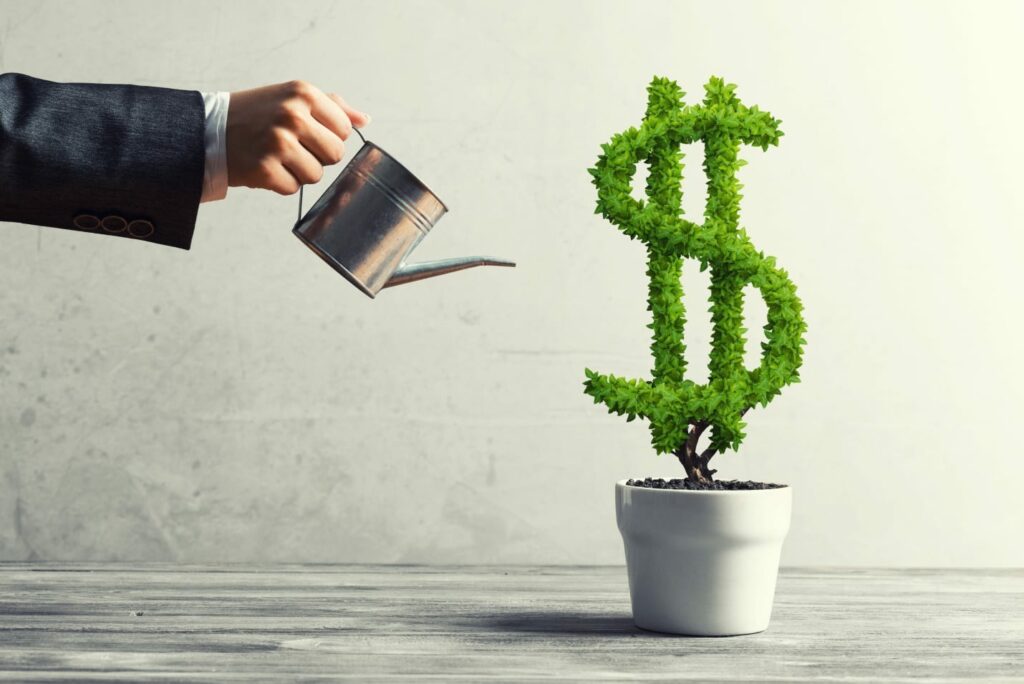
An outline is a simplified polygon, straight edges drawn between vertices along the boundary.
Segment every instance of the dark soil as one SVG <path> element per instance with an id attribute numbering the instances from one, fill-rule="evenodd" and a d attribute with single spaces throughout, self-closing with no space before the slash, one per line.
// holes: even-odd
<path id="1" fill-rule="evenodd" d="M 748 481 L 731 480 L 725 481 L 715 481 L 708 483 L 701 483 L 685 479 L 676 479 L 666 480 L 659 478 L 645 478 L 644 480 L 634 479 L 627 480 L 626 485 L 643 488 L 706 491 L 745 490 L 757 490 L 781 488 L 787 486 L 779 484 Z"/>

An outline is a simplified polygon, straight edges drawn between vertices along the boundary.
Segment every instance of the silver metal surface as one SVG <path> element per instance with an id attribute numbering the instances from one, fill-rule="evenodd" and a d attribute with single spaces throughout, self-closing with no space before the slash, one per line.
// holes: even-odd
<path id="1" fill-rule="evenodd" d="M 402 265 L 385 284 L 385 288 L 431 277 L 479 266 L 497 266 L 514 267 L 516 262 L 494 257 L 459 257 Z"/>
<path id="2" fill-rule="evenodd" d="M 463 257 L 416 264 L 405 264 L 406 259 L 448 209 L 414 174 L 373 143 L 367 141 L 325 192 L 298 222 L 293 230 L 296 236 L 336 270 L 372 299 L 383 288 L 483 265 L 515 266 L 514 262 L 488 257 Z"/>

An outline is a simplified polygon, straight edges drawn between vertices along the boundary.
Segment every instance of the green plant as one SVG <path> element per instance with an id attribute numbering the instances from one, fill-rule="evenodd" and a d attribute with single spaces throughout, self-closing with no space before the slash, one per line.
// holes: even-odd
<path id="1" fill-rule="evenodd" d="M 701 105 L 685 106 L 680 86 L 667 78 L 654 78 L 648 89 L 648 106 L 642 125 L 614 136 L 590 171 L 598 193 L 597 211 L 631 238 L 647 244 L 649 285 L 648 308 L 652 314 L 654 368 L 650 380 L 627 379 L 586 369 L 585 392 L 632 422 L 638 415 L 649 420 L 653 445 L 658 453 L 674 452 L 690 480 L 708 482 L 716 471 L 707 465 L 714 454 L 738 447 L 745 436 L 743 415 L 756 404 L 764 406 L 787 385 L 798 380 L 806 327 L 794 284 L 772 258 L 757 250 L 739 223 L 740 185 L 735 174 L 746 163 L 738 157 L 741 143 L 762 147 L 779 144 L 779 121 L 766 112 L 743 105 L 735 95 L 735 86 L 713 76 L 705 87 L 706 97 Z M 684 377 L 686 367 L 681 276 L 683 259 L 698 260 L 702 271 L 710 268 L 710 310 L 713 327 L 708 383 L 702 386 Z M 682 144 L 704 141 L 707 194 L 703 225 L 682 218 Z M 749 283 L 759 290 L 768 308 L 761 365 L 752 372 L 744 367 L 743 288 Z M 638 162 L 647 162 L 646 201 L 635 200 L 629 193 Z M 698 441 L 706 429 L 711 428 L 708 448 L 698 451 Z"/>

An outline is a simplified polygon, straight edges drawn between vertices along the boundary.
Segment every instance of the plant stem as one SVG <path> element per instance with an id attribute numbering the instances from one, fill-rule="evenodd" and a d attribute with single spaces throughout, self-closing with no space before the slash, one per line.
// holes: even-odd
<path id="1" fill-rule="evenodd" d="M 709 463 L 715 452 L 715 448 L 709 447 L 702 452 L 698 452 L 697 448 L 700 437 L 711 424 L 707 421 L 698 421 L 690 425 L 686 442 L 679 447 L 673 452 L 685 469 L 688 480 L 699 483 L 709 483 L 713 481 L 713 475 L 718 471 L 709 468 Z M 750 407 L 741 410 L 740 417 L 746 414 Z"/>
<path id="2" fill-rule="evenodd" d="M 683 466 L 687 474 L 687 479 L 699 483 L 709 483 L 713 481 L 712 476 L 716 471 L 707 469 L 708 462 L 711 456 L 707 452 L 700 454 L 697 450 L 697 445 L 702 434 L 711 425 L 706 421 L 698 421 L 690 426 L 686 442 L 676 449 L 674 453 Z"/>

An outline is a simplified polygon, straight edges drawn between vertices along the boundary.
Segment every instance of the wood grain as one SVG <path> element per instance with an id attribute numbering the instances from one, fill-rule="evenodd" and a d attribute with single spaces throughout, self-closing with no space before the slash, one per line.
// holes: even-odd
<path id="1" fill-rule="evenodd" d="M 632 626 L 624 569 L 620 567 L 207 566 L 0 564 L 0 678 L 9 680 L 372 681 L 633 681 L 1024 682 L 1024 570 L 785 570 L 780 577 L 772 626 L 763 634 L 727 638 L 679 638 L 644 632 Z"/>

